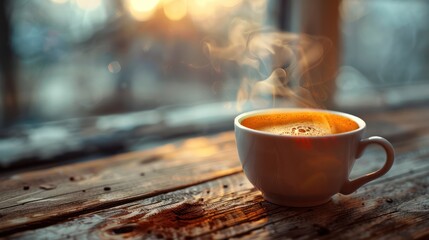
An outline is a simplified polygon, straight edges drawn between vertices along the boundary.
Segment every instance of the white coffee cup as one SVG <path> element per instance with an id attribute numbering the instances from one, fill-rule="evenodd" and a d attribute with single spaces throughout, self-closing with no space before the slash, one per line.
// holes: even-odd
<path id="1" fill-rule="evenodd" d="M 244 113 L 236 117 L 234 122 L 236 141 L 239 156 L 244 172 L 251 183 L 262 192 L 263 196 L 267 201 L 284 206 L 303 207 L 313 206 L 322 204 L 330 200 L 332 196 L 338 193 L 345 194 L 352 193 L 365 184 L 385 174 L 392 167 L 394 160 L 394 150 L 390 142 L 381 137 L 375 136 L 363 139 L 363 135 L 366 125 L 363 120 L 355 116 L 340 112 L 310 109 L 266 109 Z M 249 128 L 240 123 L 245 119 L 255 115 L 284 112 L 323 112 L 342 116 L 352 120 L 359 125 L 357 129 L 347 132 L 322 136 L 292 136 L 276 134 Z M 380 169 L 351 181 L 349 179 L 349 175 L 355 162 L 362 154 L 365 148 L 371 144 L 378 144 L 386 151 L 386 160 L 384 166 Z"/>

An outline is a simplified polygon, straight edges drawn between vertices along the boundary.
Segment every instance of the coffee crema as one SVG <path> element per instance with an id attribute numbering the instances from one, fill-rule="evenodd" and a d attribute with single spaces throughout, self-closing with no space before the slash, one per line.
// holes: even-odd
<path id="1" fill-rule="evenodd" d="M 249 128 L 280 135 L 299 136 L 323 136 L 342 133 L 352 131 L 359 128 L 358 124 L 354 121 L 346 117 L 330 113 L 324 112 L 309 111 L 307 112 L 274 112 L 251 116 L 241 121 L 241 124 Z"/>

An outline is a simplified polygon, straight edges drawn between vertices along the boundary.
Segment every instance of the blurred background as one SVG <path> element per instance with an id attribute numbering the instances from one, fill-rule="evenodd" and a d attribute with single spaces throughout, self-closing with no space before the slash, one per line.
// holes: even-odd
<path id="1" fill-rule="evenodd" d="M 426 25 L 429 20 L 429 2 L 417 0 L 404 1 L 386 0 L 336 0 L 324 4 L 320 1 L 273 0 L 10 0 L 0 2 L 0 165 L 4 168 L 34 160 L 51 162 L 109 152 L 143 149 L 184 137 L 233 129 L 231 119 L 244 108 L 237 108 L 237 99 L 243 96 L 243 80 L 253 77 L 253 83 L 268 78 L 275 67 L 272 58 L 267 71 L 261 71 L 260 57 L 243 58 L 249 38 L 255 32 L 288 32 L 323 37 L 322 58 L 311 71 L 321 79 L 309 87 L 303 81 L 283 83 L 291 88 L 298 84 L 298 98 L 308 98 L 318 106 L 352 112 L 360 109 L 373 110 L 382 107 L 403 107 L 409 104 L 427 105 L 429 97 L 429 30 Z M 324 95 L 316 94 L 311 89 L 323 84 Z M 282 35 L 289 43 L 295 41 L 294 37 Z M 287 102 L 292 95 L 279 95 Z M 249 67 L 257 70 L 257 74 L 249 74 Z M 304 52 L 314 52 L 312 47 L 305 47 Z M 319 42 L 319 38 L 311 38 L 309 42 Z"/>

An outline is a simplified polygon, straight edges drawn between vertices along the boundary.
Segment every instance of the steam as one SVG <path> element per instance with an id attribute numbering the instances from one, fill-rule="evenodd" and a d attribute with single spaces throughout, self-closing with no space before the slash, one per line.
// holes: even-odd
<path id="1" fill-rule="evenodd" d="M 231 26 L 227 42 L 222 44 L 212 41 L 205 41 L 205 51 L 209 57 L 213 68 L 217 71 L 227 72 L 235 77 L 241 78 L 241 83 L 237 92 L 237 110 L 269 107 L 294 106 L 316 108 L 324 108 L 324 103 L 331 93 L 329 85 L 334 78 L 326 77 L 318 71 L 311 71 L 320 65 L 324 58 L 324 54 L 331 48 L 331 42 L 325 38 L 293 33 L 283 32 L 267 29 L 259 29 L 257 25 L 241 20 L 234 20 Z"/>

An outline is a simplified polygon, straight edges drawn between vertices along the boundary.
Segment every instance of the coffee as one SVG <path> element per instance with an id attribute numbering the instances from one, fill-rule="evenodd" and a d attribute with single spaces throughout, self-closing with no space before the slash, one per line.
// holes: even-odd
<path id="1" fill-rule="evenodd" d="M 335 114 L 324 112 L 309 111 L 307 112 L 274 112 L 251 116 L 243 120 L 241 124 L 249 128 L 280 135 L 299 136 L 324 136 L 352 131 L 359 128 L 358 124 L 351 119 Z"/>

